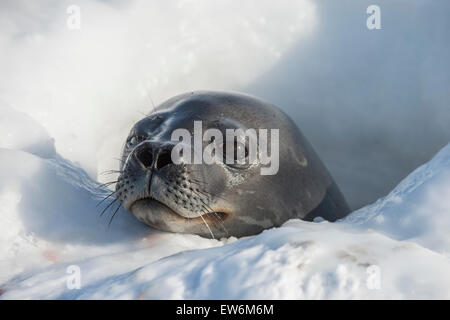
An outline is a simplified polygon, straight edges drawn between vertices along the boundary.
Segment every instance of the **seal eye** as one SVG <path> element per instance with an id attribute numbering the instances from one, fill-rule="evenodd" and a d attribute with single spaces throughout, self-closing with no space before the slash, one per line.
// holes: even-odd
<path id="1" fill-rule="evenodd" d="M 227 144 L 228 143 L 222 143 L 221 145 L 223 158 L 223 162 L 229 165 L 234 166 L 238 166 L 246 164 L 246 158 L 247 160 L 249 154 L 247 146 L 243 143 L 235 139 L 232 148 L 228 149 Z"/>
<path id="2" fill-rule="evenodd" d="M 245 160 L 248 156 L 248 151 L 245 145 L 246 144 L 240 143 L 242 142 L 235 141 L 234 144 L 234 160 L 240 162 L 245 161 Z"/>
<path id="3" fill-rule="evenodd" d="M 132 147 L 145 140 L 146 139 L 142 136 L 132 136 L 130 140 L 127 143 L 127 147 Z"/>

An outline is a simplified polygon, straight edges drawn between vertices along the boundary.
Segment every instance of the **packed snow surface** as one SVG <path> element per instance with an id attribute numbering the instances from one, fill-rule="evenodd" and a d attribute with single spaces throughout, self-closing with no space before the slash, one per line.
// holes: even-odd
<path id="1" fill-rule="evenodd" d="M 314 222 L 291 220 L 279 228 L 273 228 L 253 237 L 212 240 L 193 235 L 174 234 L 155 231 L 141 224 L 127 211 L 120 209 L 110 225 L 112 211 L 99 215 L 106 202 L 97 207 L 97 203 L 108 193 L 79 166 L 61 157 L 55 150 L 53 140 L 39 124 L 27 115 L 11 108 L 1 107 L 0 123 L 0 299 L 146 299 L 254 299 L 441 298 L 450 299 L 450 145 L 442 149 L 433 159 L 410 174 L 387 196 L 355 212 L 335 224 L 318 219 Z M 74 287 L 73 276 L 80 274 L 80 288 Z"/>

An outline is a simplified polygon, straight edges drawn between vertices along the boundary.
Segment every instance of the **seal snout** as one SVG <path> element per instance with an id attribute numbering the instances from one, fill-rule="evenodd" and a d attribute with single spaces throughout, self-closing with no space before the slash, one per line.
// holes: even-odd
<path id="1" fill-rule="evenodd" d="M 213 177 L 204 172 L 203 167 L 184 163 L 177 164 L 172 161 L 172 152 L 174 145 L 171 141 L 143 140 L 131 148 L 126 158 L 116 187 L 116 191 L 124 207 L 129 210 L 141 221 L 151 226 L 166 230 L 173 230 L 175 224 L 197 223 L 210 220 L 210 215 L 221 221 L 225 220 L 229 215 L 222 210 L 216 210 L 215 205 L 216 198 L 211 189 L 211 182 L 206 176 Z"/>
<path id="2" fill-rule="evenodd" d="M 137 146 L 134 154 L 137 161 L 144 169 L 150 169 L 148 170 L 157 169 L 155 170 L 161 169 L 166 166 L 173 163 L 171 157 L 171 152 L 173 148 L 173 144 L 163 144 L 155 142 L 150 141 L 146 141 Z"/>

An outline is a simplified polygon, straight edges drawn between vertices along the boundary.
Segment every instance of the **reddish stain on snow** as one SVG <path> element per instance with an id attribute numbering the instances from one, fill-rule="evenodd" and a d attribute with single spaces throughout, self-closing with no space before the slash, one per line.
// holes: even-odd
<path id="1" fill-rule="evenodd" d="M 145 292 L 142 292 L 137 298 L 137 300 L 146 300 L 146 297 Z"/>
<path id="2" fill-rule="evenodd" d="M 53 263 L 54 263 L 58 260 L 58 256 L 57 252 L 49 250 L 44 250 L 42 254 L 47 260 Z"/>
<path id="3" fill-rule="evenodd" d="M 150 234 L 143 238 L 143 242 L 144 242 L 146 247 L 152 247 L 156 245 L 161 239 L 162 241 L 162 237 L 160 234 L 152 233 L 154 234 Z"/>

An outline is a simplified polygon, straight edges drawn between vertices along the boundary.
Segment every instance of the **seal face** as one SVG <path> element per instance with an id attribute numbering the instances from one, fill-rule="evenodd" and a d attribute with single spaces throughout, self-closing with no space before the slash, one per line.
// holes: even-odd
<path id="1" fill-rule="evenodd" d="M 311 221 L 317 216 L 332 221 L 346 216 L 350 211 L 343 196 L 325 167 L 292 120 L 276 107 L 253 97 L 243 94 L 202 91 L 178 95 L 161 104 L 149 115 L 135 124 L 128 137 L 123 150 L 119 179 L 116 185 L 116 194 L 125 208 L 133 213 L 140 221 L 154 228 L 170 232 L 191 233 L 214 238 L 233 236 L 240 237 L 259 233 L 265 229 L 279 226 L 293 217 Z M 262 162 L 235 166 L 225 163 L 175 163 L 171 153 L 177 142 L 171 139 L 175 129 L 184 129 L 193 134 L 196 121 L 201 121 L 203 129 L 216 129 L 224 134 L 227 129 L 279 129 L 279 168 L 275 175 L 261 175 Z M 203 147 L 208 143 L 203 141 Z"/>

